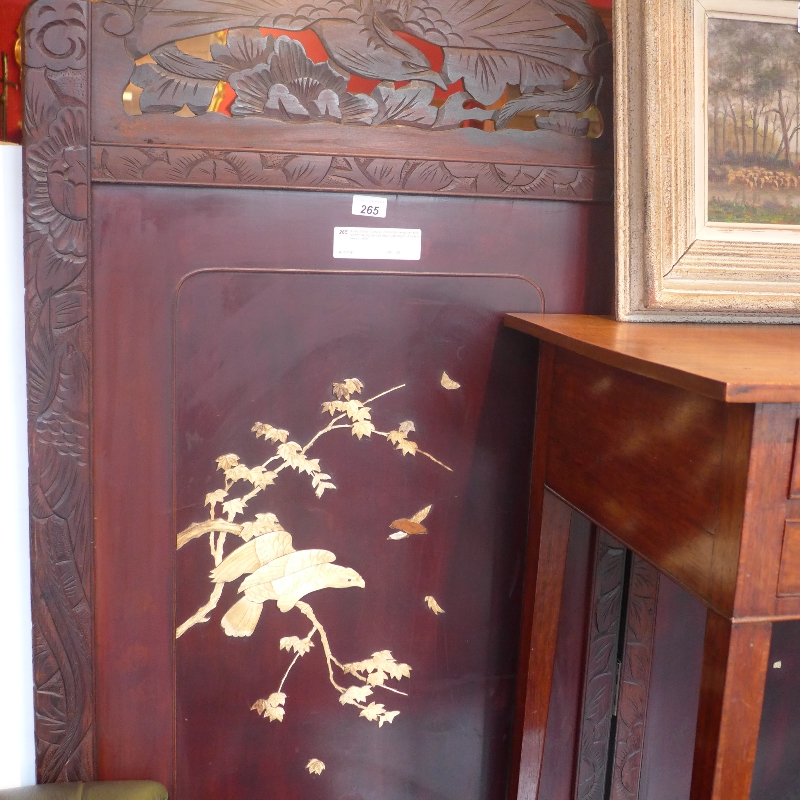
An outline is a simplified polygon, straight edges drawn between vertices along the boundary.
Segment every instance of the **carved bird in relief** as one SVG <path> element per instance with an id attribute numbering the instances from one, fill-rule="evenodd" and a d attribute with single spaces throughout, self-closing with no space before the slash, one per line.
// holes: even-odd
<path id="1" fill-rule="evenodd" d="M 223 616 L 221 623 L 227 635 L 237 637 L 250 636 L 255 629 L 266 601 L 275 600 L 280 610 L 285 613 L 307 594 L 325 588 L 365 587 L 364 580 L 355 570 L 334 564 L 335 556 L 330 551 L 314 549 L 295 551 L 292 545 L 292 537 L 287 531 L 274 531 L 258 537 L 236 549 L 211 572 L 211 579 L 216 583 L 229 583 L 249 573 L 238 589 L 244 595 Z"/>
<path id="2" fill-rule="evenodd" d="M 575 75 L 590 77 L 589 84 L 595 85 L 589 54 L 608 39 L 602 21 L 585 0 L 326 0 L 162 0 L 144 13 L 132 14 L 126 44 L 136 59 L 169 42 L 233 28 L 273 28 L 290 31 L 313 30 L 322 42 L 332 63 L 351 74 L 378 80 L 424 80 L 443 88 L 463 78 L 466 90 L 480 103 L 491 104 L 501 97 L 507 85 L 519 86 L 522 95 L 559 92 Z M 405 33 L 442 48 L 444 57 L 440 72 L 435 72 L 424 54 L 397 34 Z M 119 8 L 129 6 L 132 0 L 109 0 Z M 571 105 L 579 105 L 586 98 L 580 89 Z"/>

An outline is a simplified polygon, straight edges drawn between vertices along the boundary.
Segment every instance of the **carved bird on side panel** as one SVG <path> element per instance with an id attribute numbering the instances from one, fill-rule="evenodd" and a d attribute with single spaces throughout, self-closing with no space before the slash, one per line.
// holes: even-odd
<path id="1" fill-rule="evenodd" d="M 216 583 L 229 583 L 250 572 L 239 588 L 239 592 L 245 594 L 223 616 L 221 623 L 227 635 L 235 637 L 249 637 L 255 629 L 266 601 L 275 600 L 280 611 L 287 612 L 307 594 L 325 588 L 365 587 L 364 580 L 355 570 L 331 563 L 336 558 L 330 551 L 314 549 L 294 551 L 290 534 L 284 531 L 275 531 L 256 538 L 236 549 L 212 571 L 211 578 Z"/>
<path id="2" fill-rule="evenodd" d="M 507 85 L 519 86 L 522 96 L 532 98 L 535 93 L 549 95 L 560 93 L 566 82 L 582 75 L 592 87 L 595 83 L 588 56 L 608 39 L 602 21 L 585 0 L 330 0 L 326 2 L 303 0 L 161 0 L 157 6 L 131 17 L 126 43 L 136 59 L 167 43 L 227 29 L 267 27 L 290 31 L 313 30 L 323 43 L 331 61 L 350 74 L 377 80 L 424 80 L 443 88 L 463 78 L 466 90 L 480 103 L 491 104 L 501 97 Z M 402 32 L 443 48 L 444 58 L 440 72 L 435 71 L 424 54 L 397 34 Z M 582 86 L 567 102 L 577 110 L 585 100 L 587 108 L 593 98 Z M 519 109 L 541 107 L 543 102 L 530 99 L 516 104 Z M 128 6 L 133 0 L 115 0 L 118 8 Z"/>

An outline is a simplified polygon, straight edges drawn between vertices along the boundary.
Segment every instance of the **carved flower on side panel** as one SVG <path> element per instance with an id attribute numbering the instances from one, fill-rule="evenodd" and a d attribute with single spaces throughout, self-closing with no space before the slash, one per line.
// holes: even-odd
<path id="1" fill-rule="evenodd" d="M 377 111 L 377 102 L 365 95 L 353 95 L 346 92 L 347 78 L 335 71 L 326 63 L 316 64 L 308 58 L 301 43 L 282 36 L 274 41 L 274 49 L 267 61 L 231 75 L 229 81 L 237 96 L 230 111 L 233 116 L 263 116 L 288 121 L 326 120 L 348 124 L 368 124 Z"/>
<path id="2" fill-rule="evenodd" d="M 37 68 L 46 67 L 54 71 L 85 68 L 87 53 L 87 38 L 86 11 L 83 5 L 72 0 L 52 0 L 47 3 L 32 4 L 25 22 L 25 44 L 24 51 L 25 63 L 28 68 Z"/>
<path id="3" fill-rule="evenodd" d="M 39 233 L 48 235 L 55 250 L 61 255 L 83 258 L 87 254 L 88 172 L 87 132 L 85 109 L 78 107 L 62 108 L 49 127 L 47 136 L 30 148 L 28 155 L 29 174 L 32 181 L 27 202 L 27 211 L 31 224 Z"/>

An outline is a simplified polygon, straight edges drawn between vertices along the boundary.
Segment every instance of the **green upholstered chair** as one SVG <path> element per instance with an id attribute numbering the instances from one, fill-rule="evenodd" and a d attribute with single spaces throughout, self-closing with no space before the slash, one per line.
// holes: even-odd
<path id="1" fill-rule="evenodd" d="M 150 781 L 109 781 L 107 782 L 75 782 L 47 784 L 12 789 L 0 790 L 0 800 L 168 800 L 168 793 L 164 786 L 159 783 Z"/>

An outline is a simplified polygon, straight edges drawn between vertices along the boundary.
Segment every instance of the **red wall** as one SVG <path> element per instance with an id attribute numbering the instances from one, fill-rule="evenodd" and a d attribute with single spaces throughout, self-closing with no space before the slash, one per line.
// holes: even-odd
<path id="1" fill-rule="evenodd" d="M 10 80 L 18 85 L 20 82 L 19 69 L 14 56 L 14 50 L 17 37 L 17 32 L 24 8 L 27 4 L 27 0 L 0 0 L 0 50 L 8 55 L 9 64 Z M 21 142 L 21 112 L 22 108 L 21 91 L 9 89 L 9 100 L 8 139 L 17 142 Z"/>

